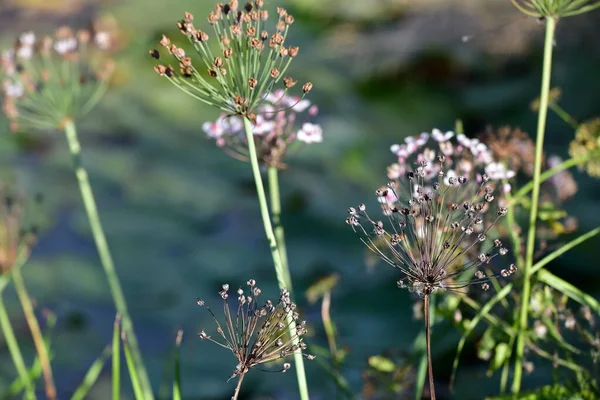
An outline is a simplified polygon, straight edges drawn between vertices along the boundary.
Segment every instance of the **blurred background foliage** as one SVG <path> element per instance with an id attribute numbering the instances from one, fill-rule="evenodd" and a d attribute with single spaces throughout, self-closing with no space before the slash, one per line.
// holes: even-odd
<path id="1" fill-rule="evenodd" d="M 315 84 L 309 99 L 319 106 L 325 141 L 293 156 L 280 176 L 289 257 L 298 300 L 311 326 L 310 343 L 328 347 L 318 305 L 300 295 L 319 278 L 336 272 L 339 281 L 332 293 L 331 315 L 336 325 L 338 345 L 347 349 L 343 373 L 355 393 L 363 387 L 363 371 L 373 367 L 370 357 L 388 351 L 410 353 L 422 322 L 413 320 L 412 298 L 397 289 L 395 270 L 379 264 L 367 269 L 364 249 L 344 223 L 347 207 L 362 201 L 374 203 L 373 189 L 386 182 L 385 167 L 394 160 L 388 146 L 433 127 L 452 129 L 456 118 L 462 119 L 469 137 L 484 131 L 487 126 L 514 125 L 532 133 L 537 115 L 528 106 L 539 94 L 543 25 L 518 13 L 508 1 L 316 0 L 267 1 L 267 7 L 286 6 L 297 19 L 290 41 L 302 46 L 291 74 L 300 81 L 310 80 Z M 8 47 L 21 31 L 49 32 L 64 24 L 83 28 L 96 19 L 118 26 L 119 53 L 112 88 L 94 111 L 79 124 L 84 155 L 112 250 L 156 391 L 170 382 L 169 357 L 178 329 L 183 328 L 183 397 L 209 399 L 228 398 L 233 385 L 225 383 L 235 365 L 232 357 L 196 339 L 200 327 L 212 328 L 210 317 L 194 304 L 198 295 L 217 306 L 217 287 L 225 281 L 235 286 L 255 277 L 268 297 L 276 297 L 278 291 L 262 227 L 249 166 L 226 156 L 204 137 L 201 124 L 216 117 L 216 111 L 199 104 L 156 75 L 148 52 L 164 33 L 176 35 L 176 22 L 187 10 L 203 21 L 213 2 L 184 0 L 160 1 L 4 0 L 0 6 L 1 45 Z M 54 369 L 61 398 L 72 392 L 90 364 L 111 339 L 114 307 L 93 245 L 63 136 L 57 132 L 12 136 L 5 120 L 0 121 L 0 175 L 44 197 L 43 228 L 31 261 L 23 271 L 38 305 L 55 311 L 59 320 L 54 332 Z M 560 21 L 556 42 L 553 84 L 562 88 L 561 106 L 580 122 L 600 115 L 600 70 L 599 13 Z M 548 269 L 595 296 L 600 296 L 600 272 L 596 260 L 597 238 L 562 257 Z M 474 342 L 463 353 L 453 398 L 478 399 L 497 393 L 497 375 L 485 380 L 487 364 L 478 361 Z M 586 231 L 600 224 L 598 203 L 600 184 L 575 171 L 580 191 L 564 208 L 580 220 L 579 231 Z M 275 375 L 252 373 L 245 389 L 260 398 L 295 398 L 295 374 Z M 434 348 L 437 379 L 447 383 L 459 333 L 442 327 Z M 573 129 L 550 113 L 546 153 L 567 157 Z M 331 398 L 334 386 L 316 363 L 307 363 L 311 393 L 323 399 Z M 539 365 L 525 380 L 526 389 L 552 383 L 552 364 Z M 15 376 L 7 350 L 0 342 L 0 393 Z M 89 397 L 103 400 L 109 396 L 109 374 L 105 375 Z M 16 298 L 8 292 L 6 302 L 16 311 Z M 15 321 L 18 333 L 26 333 L 25 321 Z M 34 353 L 31 344 L 24 343 L 29 354 Z"/>

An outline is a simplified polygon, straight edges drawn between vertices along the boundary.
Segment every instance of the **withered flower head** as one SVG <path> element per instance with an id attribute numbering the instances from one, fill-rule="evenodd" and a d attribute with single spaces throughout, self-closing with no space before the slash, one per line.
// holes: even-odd
<path id="1" fill-rule="evenodd" d="M 112 42 L 106 31 L 83 31 L 75 32 L 66 26 L 56 31 L 53 37 L 48 36 L 38 40 L 33 32 L 23 33 L 17 40 L 13 48 L 5 51 L 1 54 L 0 63 L 2 78 L 3 109 L 9 118 L 13 129 L 54 129 L 60 127 L 66 120 L 80 117 L 89 111 L 100 99 L 105 90 L 114 66 L 113 61 L 105 54 Z"/>
<path id="2" fill-rule="evenodd" d="M 216 335 L 211 336 L 203 329 L 199 334 L 200 339 L 210 341 L 231 351 L 235 357 L 238 363 L 234 370 L 231 378 L 246 374 L 252 368 L 260 369 L 259 365 L 272 363 L 284 359 L 299 350 L 304 356 L 311 360 L 315 357 L 304 353 L 306 345 L 303 341 L 303 337 L 306 333 L 305 321 L 297 323 L 299 316 L 287 290 L 283 289 L 276 305 L 268 299 L 263 304 L 259 304 L 259 297 L 262 291 L 257 287 L 255 279 L 249 279 L 247 283 L 247 294 L 241 287 L 236 291 L 237 299 L 237 312 L 232 315 L 229 302 L 229 284 L 224 284 L 219 294 L 223 300 L 223 309 L 225 321 L 222 326 L 216 316 L 203 300 L 198 300 L 199 305 L 208 309 L 216 324 Z M 296 324 L 294 334 L 290 337 L 288 329 L 291 323 Z M 280 371 L 285 372 L 290 368 L 290 364 L 284 363 Z"/>
<path id="3" fill-rule="evenodd" d="M 600 177 L 600 118 L 596 118 L 581 124 L 577 130 L 574 139 L 570 144 L 569 149 L 569 153 L 572 157 L 577 158 L 582 157 L 587 159 L 584 163 L 580 165 L 580 169 L 585 171 L 591 176 L 596 177 Z"/>
<path id="4" fill-rule="evenodd" d="M 526 15 L 538 18 L 552 17 L 557 18 L 572 16 L 592 11 L 600 6 L 600 2 L 593 0 L 512 0 L 513 5 Z"/>
<path id="5" fill-rule="evenodd" d="M 283 9 L 278 9 L 278 19 L 270 33 L 265 29 L 269 14 L 263 8 L 263 1 L 251 1 L 241 8 L 236 0 L 223 4 L 219 3 L 206 19 L 214 28 L 214 39 L 220 48 L 219 54 L 224 54 L 224 59 L 212 57 L 212 47 L 209 42 L 209 35 L 196 28 L 192 23 L 193 19 L 189 13 L 177 24 L 180 30 L 187 38 L 198 54 L 192 65 L 183 73 L 171 76 L 160 74 L 187 93 L 204 103 L 218 108 L 227 114 L 247 117 L 257 113 L 258 108 L 266 101 L 267 95 L 281 87 L 288 89 L 295 85 L 293 78 L 284 77 L 293 57 L 298 54 L 299 47 L 286 47 L 289 27 L 294 18 Z M 168 37 L 164 36 L 160 43 L 178 62 L 185 55 L 184 50 L 173 46 Z M 204 72 L 207 65 L 217 67 L 209 69 L 208 75 Z M 242 97 L 243 102 L 233 100 Z M 302 98 L 307 93 L 303 91 Z M 286 28 L 278 29 L 282 25 Z"/>
<path id="6" fill-rule="evenodd" d="M 525 131 L 524 132 L 518 128 L 513 129 L 508 126 L 504 126 L 495 131 L 491 127 L 487 127 L 486 131 L 482 136 L 482 140 L 489 148 L 492 151 L 494 159 L 504 164 L 511 170 L 516 172 L 521 171 L 529 176 L 533 176 L 533 168 L 535 157 L 535 144 Z"/>
<path id="7" fill-rule="evenodd" d="M 4 186 L 0 183 L 0 274 L 7 274 L 20 260 L 27 257 L 35 241 L 35 230 L 26 226 L 25 215 L 25 202 L 24 198 L 12 193 Z"/>
<path id="8" fill-rule="evenodd" d="M 322 130 L 319 125 L 309 122 L 318 114 L 318 108 L 307 99 L 303 99 L 286 95 L 285 91 L 280 89 L 266 95 L 265 102 L 258 107 L 256 116 L 252 118 L 254 126 L 253 132 L 257 153 L 258 161 L 265 166 L 279 168 L 285 167 L 284 159 L 290 148 L 301 143 L 308 144 L 322 142 Z M 238 116 L 223 114 L 214 122 L 207 122 L 203 124 L 203 129 L 211 139 L 215 139 L 218 146 L 222 148 L 230 155 L 237 159 L 244 161 L 249 161 L 248 148 L 242 119 Z"/>
<path id="9" fill-rule="evenodd" d="M 395 182 L 390 182 L 387 187 L 376 191 L 387 225 L 383 221 L 375 220 L 368 214 L 364 204 L 349 209 L 349 216 L 346 221 L 366 246 L 384 261 L 401 271 L 403 276 L 398 282 L 399 287 L 406 288 L 424 297 L 439 289 L 456 291 L 478 283 L 485 290 L 489 289 L 490 278 L 499 276 L 506 277 L 517 271 L 514 264 L 496 274 L 487 274 L 483 271 L 492 267 L 495 257 L 504 256 L 508 251 L 499 240 L 489 239 L 490 230 L 508 211 L 503 207 L 495 207 L 494 189 L 488 184 L 489 178 L 485 175 L 472 195 L 467 178 L 463 175 L 451 176 L 443 167 L 446 156 L 438 155 L 436 173 L 432 175 L 428 171 L 433 167 L 428 160 L 421 160 L 413 171 L 409 171 Z M 488 224 L 483 220 L 486 212 L 495 216 Z M 472 250 L 476 251 L 477 256 L 472 256 Z"/>

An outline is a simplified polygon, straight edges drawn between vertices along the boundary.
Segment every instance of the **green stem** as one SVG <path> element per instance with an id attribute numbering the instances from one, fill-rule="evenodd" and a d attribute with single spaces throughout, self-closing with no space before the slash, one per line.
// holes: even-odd
<path id="1" fill-rule="evenodd" d="M 28 372 L 21 352 L 17 341 L 9 318 L 6 309 L 5 304 L 2 297 L 2 293 L 0 291 L 0 326 L 16 370 L 21 381 L 24 385 L 25 389 L 25 398 L 31 400 L 36 398 L 35 396 L 34 387 Z M 1 278 L 6 279 L 3 275 Z"/>
<path id="2" fill-rule="evenodd" d="M 256 186 L 260 209 L 266 237 L 270 248 L 275 268 L 276 275 L 280 289 L 286 288 L 286 274 L 282 260 L 280 250 L 272 226 L 267 203 L 266 196 L 262 179 L 250 120 L 246 116 L 244 119 L 244 125 L 252 170 Z M 299 349 L 294 354 L 294 358 L 299 389 L 301 400 L 309 400 L 308 392 L 303 359 Z M 295 334 L 296 326 L 289 312 L 287 318 L 288 327 L 290 334 L 293 339 L 293 344 L 297 344 L 298 340 Z"/>
<path id="3" fill-rule="evenodd" d="M 19 268 L 12 268 L 12 273 L 14 285 L 33 339 L 34 344 L 42 367 L 46 396 L 48 400 L 55 400 L 57 395 L 47 349 L 39 324 L 35 315 L 34 308 L 29 294 Z"/>
<path id="4" fill-rule="evenodd" d="M 583 163 L 589 160 L 593 153 L 588 153 L 586 155 L 574 158 L 571 158 L 566 160 L 552 168 L 547 170 L 540 175 L 540 184 L 544 182 L 558 173 L 568 169 L 572 167 Z M 518 192 L 515 194 L 510 202 L 511 205 L 516 203 L 533 189 L 534 185 L 534 181 L 532 180 L 520 188 Z"/>
<path id="5" fill-rule="evenodd" d="M 528 324 L 529 306 L 531 291 L 531 283 L 536 233 L 536 227 L 540 189 L 544 139 L 548 106 L 548 97 L 550 86 L 551 71 L 553 44 L 556 21 L 555 17 L 547 17 L 544 50 L 543 69 L 537 131 L 536 136 L 536 146 L 532 195 L 525 263 L 523 274 L 523 288 L 519 313 L 519 332 L 517 337 L 515 367 L 512 389 L 512 394 L 520 393 L 521 386 L 523 363 L 526 338 L 526 332 Z"/>
<path id="6" fill-rule="evenodd" d="M 154 398 L 149 380 L 138 345 L 133 326 L 119 279 L 116 273 L 114 264 L 97 208 L 94 196 L 87 172 L 81 163 L 81 147 L 78 138 L 75 125 L 71 119 L 65 122 L 64 128 L 69 148 L 73 158 L 75 174 L 77 178 L 81 194 L 101 263 L 105 272 L 110 289 L 117 311 L 121 317 L 122 328 L 127 337 L 134 362 L 139 375 L 145 398 L 150 399 Z"/>
<path id="7" fill-rule="evenodd" d="M 554 104 L 549 104 L 549 108 L 555 113 L 564 121 L 568 124 L 574 129 L 576 130 L 580 127 L 579 126 L 576 120 L 569 115 L 564 109 L 557 104 L 553 103 Z"/>
<path id="8" fill-rule="evenodd" d="M 281 220 L 281 204 L 279 188 L 278 173 L 278 169 L 275 167 L 268 167 L 268 179 L 271 210 L 271 215 L 273 222 L 276 241 L 278 247 L 282 265 L 282 270 L 288 291 L 293 294 L 292 280 L 289 268 L 285 239 L 284 229 Z"/>
<path id="9" fill-rule="evenodd" d="M 425 323 L 426 339 L 428 374 L 429 383 L 430 399 L 435 400 L 436 399 L 434 382 L 432 361 L 431 354 L 431 338 L 430 340 L 431 323 L 430 308 L 429 299 L 430 295 L 425 293 L 424 300 L 424 315 Z"/>

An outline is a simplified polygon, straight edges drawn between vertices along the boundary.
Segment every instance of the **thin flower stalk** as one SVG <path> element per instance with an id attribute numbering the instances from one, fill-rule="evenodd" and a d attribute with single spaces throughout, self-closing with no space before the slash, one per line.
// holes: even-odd
<path id="1" fill-rule="evenodd" d="M 281 290 L 286 290 L 286 280 L 289 280 L 291 285 L 291 276 L 286 264 L 284 264 L 281 256 L 280 245 L 277 241 L 272 225 L 267 202 L 256 150 L 254 143 L 251 122 L 247 117 L 244 120 L 244 127 L 249 148 L 250 160 L 256 186 L 258 199 L 265 232 L 271 251 L 278 283 Z M 296 365 L 296 372 L 301 400 L 309 400 L 308 387 L 306 380 L 303 357 L 299 350 L 294 352 L 294 361 Z M 287 320 L 289 333 L 293 341 L 296 340 L 294 335 L 295 327 L 295 322 L 291 317 L 291 315 L 287 315 Z"/>
<path id="2" fill-rule="evenodd" d="M 541 171 L 543 159 L 543 150 L 548 104 L 548 96 L 550 89 L 553 45 L 556 23 L 556 19 L 549 15 L 546 19 L 546 27 L 543 66 L 540 101 L 536 139 L 536 146 L 531 204 L 523 277 L 523 286 L 518 319 L 519 330 L 516 341 L 515 371 L 511 391 L 515 394 L 520 392 L 524 360 L 531 290 L 532 269 L 533 265 L 536 236 L 536 232 L 541 182 Z"/>
<path id="3" fill-rule="evenodd" d="M 231 351 L 235 358 L 237 363 L 230 379 L 237 378 L 237 383 L 231 400 L 238 398 L 243 379 L 251 369 L 263 370 L 265 366 L 283 361 L 286 357 L 299 352 L 302 356 L 312 360 L 314 356 L 303 353 L 307 346 L 303 341 L 303 337 L 306 333 L 305 321 L 296 324 L 299 319 L 295 304 L 291 301 L 289 291 L 282 289 L 279 301 L 275 304 L 269 300 L 259 305 L 259 297 L 262 292 L 255 280 L 251 279 L 247 281 L 248 290 L 247 294 L 241 287 L 236 291 L 237 297 L 237 311 L 233 315 L 229 301 L 229 285 L 225 283 L 219 293 L 223 301 L 223 313 L 226 321 L 222 324 L 210 308 L 205 304 L 204 300 L 199 299 L 197 304 L 208 310 L 215 322 L 217 335 L 213 337 L 204 330 L 199 333 L 200 339 L 209 341 Z M 271 371 L 285 372 L 291 368 L 290 363 L 283 363 L 282 367 Z M 293 331 L 288 330 L 293 325 Z"/>
<path id="4" fill-rule="evenodd" d="M 490 274 L 485 271 L 497 263 L 497 258 L 505 255 L 509 252 L 498 239 L 492 240 L 488 237 L 494 225 L 508 213 L 506 207 L 498 207 L 494 213 L 495 217 L 488 224 L 484 223 L 484 214 L 490 214 L 495 199 L 494 190 L 489 184 L 490 178 L 484 173 L 474 192 L 463 175 L 448 177 L 444 165 L 446 160 L 444 155 L 437 155 L 438 167 L 433 167 L 424 159 L 420 161 L 414 171 L 406 172 L 405 176 L 376 191 L 388 228 L 386 229 L 383 221 L 372 219 L 364 204 L 349 209 L 349 216 L 346 221 L 364 244 L 385 262 L 401 271 L 401 278 L 397 283 L 400 288 L 405 288 L 423 298 L 425 310 L 425 326 L 428 343 L 428 371 L 431 397 L 435 399 L 435 394 L 429 338 L 430 328 L 429 296 L 438 290 L 457 292 L 462 292 L 472 285 L 480 285 L 483 290 L 489 290 L 491 280 L 500 277 L 507 277 L 516 272 L 516 266 L 512 264 L 498 273 Z M 471 256 L 473 249 L 478 250 L 479 256 Z M 433 174 L 429 174 L 432 168 L 437 171 Z"/>

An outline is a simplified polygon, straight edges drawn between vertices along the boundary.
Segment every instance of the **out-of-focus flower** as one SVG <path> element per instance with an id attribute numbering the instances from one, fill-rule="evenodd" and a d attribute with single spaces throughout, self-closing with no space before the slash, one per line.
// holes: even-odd
<path id="1" fill-rule="evenodd" d="M 485 290 L 489 289 L 489 279 L 498 276 L 507 277 L 517 271 L 514 265 L 491 276 L 481 270 L 490 267 L 493 260 L 508 253 L 501 241 L 488 238 L 491 229 L 507 212 L 507 208 L 499 207 L 495 210 L 493 219 L 486 225 L 483 216 L 495 203 L 494 189 L 487 183 L 491 180 L 484 174 L 480 176 L 481 182 L 476 184 L 478 188 L 472 191 L 465 175 L 451 176 L 445 181 L 449 171 L 443 168 L 447 157 L 438 154 L 435 166 L 427 159 L 420 160 L 413 172 L 409 171 L 397 181 L 390 182 L 386 188 L 377 189 L 376 193 L 389 226 L 387 230 L 383 221 L 374 220 L 367 212 L 364 204 L 349 209 L 349 216 L 346 221 L 366 246 L 388 264 L 400 270 L 402 277 L 398 282 L 398 286 L 425 297 L 438 289 L 456 291 L 478 283 Z M 476 251 L 476 256 L 471 258 L 472 251 Z"/>
<path id="2" fill-rule="evenodd" d="M 159 74 L 196 99 L 220 109 L 228 115 L 247 117 L 254 122 L 260 106 L 266 102 L 272 104 L 278 103 L 267 97 L 280 85 L 286 91 L 296 85 L 297 81 L 285 74 L 290 64 L 300 51 L 298 46 L 286 46 L 289 27 L 294 23 L 294 17 L 282 8 L 277 8 L 277 20 L 270 33 L 266 30 L 269 12 L 263 8 L 263 0 L 250 1 L 241 9 L 237 0 L 232 0 L 225 4 L 219 3 L 207 18 L 209 24 L 213 26 L 219 51 L 214 52 L 215 48 L 209 41 L 209 34 L 195 27 L 193 14 L 186 12 L 183 19 L 177 23 L 178 28 L 193 46 L 199 59 L 195 60 L 183 49 L 172 43 L 170 39 L 163 35 L 160 44 L 178 64 L 177 70 L 168 64 L 156 64 L 155 71 Z M 312 83 L 305 83 L 302 87 L 302 97 L 312 89 Z M 150 55 L 157 60 L 161 58 L 158 50 L 151 50 Z M 300 99 L 295 103 L 302 104 Z"/>
<path id="3" fill-rule="evenodd" d="M 0 274 L 7 274 L 18 262 L 20 257 L 26 258 L 35 242 L 35 229 L 28 227 L 25 221 L 25 202 L 24 198 L 12 193 L 4 186 L 0 184 Z"/>
<path id="4" fill-rule="evenodd" d="M 255 280 L 251 279 L 247 281 L 248 294 L 241 287 L 237 291 L 237 313 L 232 316 L 228 300 L 229 296 L 229 284 L 224 284 L 219 294 L 223 300 L 223 308 L 225 323 L 222 325 L 211 310 L 205 304 L 204 300 L 198 300 L 199 305 L 208 309 L 216 324 L 217 336 L 211 336 L 203 329 L 199 334 L 200 339 L 210 341 L 231 351 L 238 362 L 231 378 L 246 374 L 251 369 L 259 365 L 272 363 L 283 359 L 291 355 L 298 350 L 302 351 L 306 350 L 306 345 L 303 341 L 303 337 L 306 333 L 305 320 L 296 325 L 294 336 L 290 337 L 288 333 L 289 320 L 298 321 L 299 316 L 287 290 L 282 290 L 278 303 L 274 304 L 268 299 L 262 306 L 258 304 L 258 298 L 261 293 Z M 288 363 L 284 363 L 281 372 L 285 372 L 292 366 Z M 313 360 L 314 356 L 302 353 L 306 358 Z"/>
<path id="5" fill-rule="evenodd" d="M 482 141 L 487 145 L 492 152 L 494 159 L 506 165 L 506 167 L 515 173 L 521 171 L 529 176 L 533 176 L 533 168 L 535 157 L 535 146 L 528 134 L 517 128 L 513 129 L 507 125 L 494 131 L 491 127 L 487 127 L 482 137 Z"/>
<path id="6" fill-rule="evenodd" d="M 555 88 L 551 88 L 548 94 L 548 103 L 551 104 L 555 104 L 559 101 L 562 94 L 562 90 L 558 87 L 553 87 Z M 540 98 L 539 97 L 532 101 L 530 105 L 531 110 L 535 112 L 539 111 L 540 102 Z"/>
<path id="7" fill-rule="evenodd" d="M 105 54 L 105 48 L 98 47 L 97 38 L 106 34 L 101 31 L 74 31 L 66 26 L 57 30 L 53 37 L 48 36 L 38 39 L 33 32 L 27 32 L 20 35 L 13 48 L 2 53 L 0 60 L 2 79 L 3 109 L 11 121 L 12 129 L 51 129 L 60 127 L 67 119 L 74 119 L 86 113 L 96 104 L 103 94 L 114 65 L 113 61 Z"/>
<path id="8" fill-rule="evenodd" d="M 308 144 L 323 142 L 322 127 L 309 121 L 318 114 L 318 109 L 307 100 L 289 96 L 282 90 L 278 90 L 272 93 L 268 93 L 266 97 L 267 101 L 259 106 L 256 111 L 256 118 L 254 123 L 253 132 L 259 162 L 269 167 L 281 168 L 285 167 L 284 159 L 290 149 L 299 148 L 301 143 Z M 203 124 L 203 129 L 210 138 L 215 139 L 218 146 L 224 149 L 227 153 L 236 158 L 245 161 L 249 160 L 248 149 L 242 117 L 234 115 L 221 114 L 215 122 L 207 122 Z"/>
<path id="9" fill-rule="evenodd" d="M 588 157 L 587 161 L 580 166 L 580 170 L 584 170 L 591 176 L 596 177 L 600 177 L 600 118 L 595 118 L 580 125 L 576 132 L 574 140 L 570 143 L 569 152 L 571 156 L 575 158 L 584 157 Z"/>

